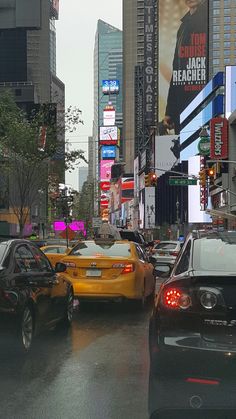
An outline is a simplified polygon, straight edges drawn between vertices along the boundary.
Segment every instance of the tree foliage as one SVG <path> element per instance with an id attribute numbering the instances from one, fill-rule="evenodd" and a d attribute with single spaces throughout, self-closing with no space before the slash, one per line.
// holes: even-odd
<path id="1" fill-rule="evenodd" d="M 19 222 L 21 234 L 27 219 L 31 207 L 37 199 L 38 195 L 38 190 L 43 188 L 46 194 L 48 171 L 48 164 L 56 155 L 60 146 L 62 146 L 61 157 L 64 162 L 65 170 L 72 170 L 77 163 L 82 160 L 86 162 L 83 150 L 74 150 L 70 152 L 64 152 L 63 146 L 66 132 L 72 132 L 81 122 L 81 111 L 76 108 L 69 108 L 65 115 L 61 114 L 60 121 L 56 120 L 55 107 L 53 104 L 49 104 L 35 107 L 31 113 L 27 114 L 19 109 L 10 93 L 7 92 L 0 94 L 0 137 L 1 171 L 2 177 L 9 183 L 9 203 Z"/>

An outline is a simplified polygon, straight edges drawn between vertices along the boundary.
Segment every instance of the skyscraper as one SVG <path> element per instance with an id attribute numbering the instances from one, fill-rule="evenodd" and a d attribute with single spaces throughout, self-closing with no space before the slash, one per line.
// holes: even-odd
<path id="1" fill-rule="evenodd" d="M 87 181 L 88 175 L 88 167 L 79 167 L 78 172 L 78 191 L 81 192 L 83 187 L 83 184 Z"/>
<path id="2" fill-rule="evenodd" d="M 123 62 L 122 39 L 122 31 L 107 23 L 99 19 L 97 26 L 97 29 L 95 38 L 94 55 L 94 111 L 93 132 L 94 146 L 96 149 L 96 160 L 95 164 L 97 169 L 96 176 L 97 183 L 99 179 L 99 163 L 100 159 L 99 152 L 99 127 L 103 125 L 103 111 L 108 102 L 111 102 L 116 112 L 115 125 L 117 125 L 121 133 L 121 155 L 122 153 L 123 123 Z M 120 90 L 119 94 L 103 95 L 102 84 L 103 80 L 118 80 L 120 85 Z M 96 201 L 95 206 L 95 210 L 98 211 L 98 206 L 96 207 L 98 199 L 98 194 L 99 190 L 97 184 L 95 192 Z"/>

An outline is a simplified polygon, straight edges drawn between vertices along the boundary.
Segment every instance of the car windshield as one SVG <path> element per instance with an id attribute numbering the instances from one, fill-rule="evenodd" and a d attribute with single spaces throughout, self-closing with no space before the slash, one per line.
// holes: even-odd
<path id="1" fill-rule="evenodd" d="M 130 246 L 129 244 L 117 243 L 99 244 L 94 242 L 82 242 L 73 248 L 69 255 L 70 256 L 91 256 L 89 257 L 98 256 L 121 257 L 130 257 Z"/>
<path id="2" fill-rule="evenodd" d="M 208 239 L 209 238 L 204 238 L 194 241 L 193 260 L 193 266 L 194 270 L 214 271 L 227 272 L 236 272 L 236 237 L 231 237 L 230 239 L 225 236 L 220 237 Z"/>
<path id="3" fill-rule="evenodd" d="M 172 250 L 176 248 L 177 247 L 177 243 L 170 242 L 162 243 L 164 242 L 157 244 L 155 247 L 155 249 L 159 249 Z"/>

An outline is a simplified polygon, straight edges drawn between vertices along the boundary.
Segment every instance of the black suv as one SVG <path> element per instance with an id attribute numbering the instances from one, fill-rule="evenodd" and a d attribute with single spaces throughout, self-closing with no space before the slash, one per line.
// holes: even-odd
<path id="1" fill-rule="evenodd" d="M 123 229 L 119 229 L 119 234 L 120 232 L 121 237 L 123 240 L 127 240 L 135 242 L 143 246 L 144 248 L 146 245 L 146 243 L 144 238 L 143 235 L 139 232 L 135 230 Z"/>
<path id="2" fill-rule="evenodd" d="M 188 237 L 172 269 L 170 265 L 161 262 L 155 267 L 157 275 L 165 278 L 157 295 L 150 323 L 149 333 L 150 339 L 150 367 L 149 410 L 151 415 L 160 409 L 179 408 L 188 409 L 201 408 L 202 417 L 209 417 L 204 415 L 204 409 L 236 409 L 236 403 L 235 392 L 231 391 L 236 372 L 236 232 L 227 232 L 211 233 L 193 232 Z"/>

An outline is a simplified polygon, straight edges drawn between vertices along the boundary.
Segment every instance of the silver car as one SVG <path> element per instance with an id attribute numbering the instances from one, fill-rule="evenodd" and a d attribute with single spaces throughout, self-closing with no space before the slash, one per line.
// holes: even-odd
<path id="1" fill-rule="evenodd" d="M 157 244 L 153 247 L 152 254 L 153 258 L 154 256 L 156 260 L 158 262 L 166 262 L 172 264 L 174 264 L 176 257 L 177 257 L 182 246 L 182 243 L 178 241 L 174 241 L 168 240 L 170 241 L 162 241 Z"/>

